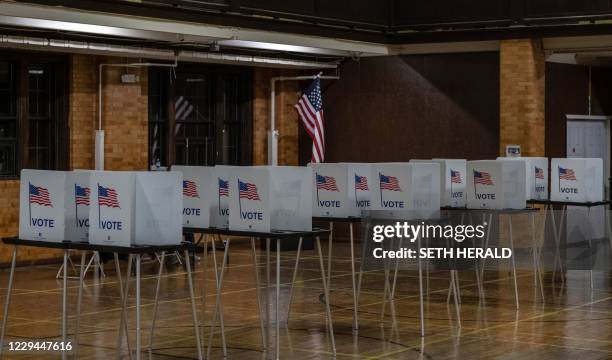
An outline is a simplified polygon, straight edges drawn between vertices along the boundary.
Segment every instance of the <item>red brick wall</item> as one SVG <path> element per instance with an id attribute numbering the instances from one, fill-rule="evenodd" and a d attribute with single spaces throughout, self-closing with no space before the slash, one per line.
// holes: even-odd
<path id="1" fill-rule="evenodd" d="M 277 81 L 275 89 L 276 95 L 275 99 L 276 111 L 275 122 L 279 132 L 278 149 L 278 165 L 298 165 L 298 116 L 293 106 L 299 98 L 299 83 L 295 81 Z M 268 163 L 268 133 L 270 129 L 270 78 L 278 76 L 294 76 L 299 74 L 294 70 L 280 70 L 264 68 L 254 68 L 253 93 L 253 165 L 263 165 Z"/>

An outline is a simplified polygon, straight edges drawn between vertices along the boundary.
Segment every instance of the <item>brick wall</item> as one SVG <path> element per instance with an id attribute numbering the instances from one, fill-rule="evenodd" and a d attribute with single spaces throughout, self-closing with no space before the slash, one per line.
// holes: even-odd
<path id="1" fill-rule="evenodd" d="M 105 131 L 105 168 L 109 170 L 142 170 L 147 168 L 147 140 L 147 68 L 129 70 L 140 75 L 140 82 L 136 84 L 120 84 L 120 74 L 126 70 L 122 68 L 106 68 L 104 72 L 103 105 L 103 127 Z M 98 87 L 98 62 L 123 63 L 125 59 L 113 59 L 84 55 L 72 55 L 70 59 L 69 84 L 69 117 L 70 169 L 92 169 L 94 165 L 94 132 L 97 127 Z M 18 234 L 19 210 L 19 180 L 5 180 L 0 182 L 0 236 L 13 236 Z M 20 249 L 18 261 L 22 264 L 50 262 L 60 258 L 61 252 L 25 247 Z M 0 264 L 6 266 L 10 261 L 11 253 L 10 248 L 0 245 Z"/>
<path id="2" fill-rule="evenodd" d="M 276 126 L 279 132 L 278 149 L 278 165 L 298 165 L 298 117 L 293 105 L 297 102 L 299 95 L 299 81 L 278 81 L 275 88 L 276 94 L 275 100 L 276 112 Z M 270 120 L 270 78 L 278 76 L 294 76 L 298 74 L 296 70 L 282 70 L 263 68 L 254 68 L 253 93 L 253 165 L 260 165 L 267 164 L 268 152 L 268 146 L 267 142 Z"/>
<path id="3" fill-rule="evenodd" d="M 536 39 L 501 40 L 500 52 L 500 154 L 505 154 L 505 146 L 509 144 L 516 144 L 521 145 L 523 156 L 545 156 L 545 59 L 541 41 Z"/>

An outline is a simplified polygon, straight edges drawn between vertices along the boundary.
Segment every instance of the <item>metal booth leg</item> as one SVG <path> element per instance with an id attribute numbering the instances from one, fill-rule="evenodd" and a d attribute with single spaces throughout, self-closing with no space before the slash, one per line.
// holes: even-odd
<path id="1" fill-rule="evenodd" d="M 74 358 L 78 359 L 79 344 L 80 326 L 80 320 L 82 300 L 82 296 L 84 284 L 84 267 L 86 259 L 87 251 L 82 251 L 81 256 L 81 262 L 79 280 L 78 296 L 77 297 L 76 322 L 74 334 Z"/>
<path id="2" fill-rule="evenodd" d="M 326 279 L 325 269 L 323 256 L 320 243 L 320 239 L 317 235 L 316 241 L 319 258 L 320 265 L 323 285 L 325 294 L 325 304 L 328 323 L 332 347 L 332 351 L 334 358 L 336 355 L 336 349 L 332 318 L 330 306 L 329 288 Z"/>
<path id="3" fill-rule="evenodd" d="M 257 262 L 256 249 L 255 242 L 255 238 L 251 237 L 250 241 L 251 241 L 253 268 L 255 277 L 256 287 L 256 297 L 259 316 L 262 345 L 264 352 L 267 348 L 267 343 L 266 332 L 264 322 L 264 317 L 260 291 L 261 290 L 259 274 Z M 299 245 L 301 247 L 301 240 Z M 298 252 L 299 255 L 299 249 Z"/>
<path id="4" fill-rule="evenodd" d="M 122 331 L 125 331 L 126 339 L 128 350 L 130 360 L 132 359 L 131 344 L 130 346 L 129 336 L 128 325 L 125 311 L 127 302 L 126 301 L 127 292 L 129 288 L 127 284 L 129 281 L 129 275 L 131 272 L 132 255 L 129 255 L 128 260 L 128 272 L 126 276 L 125 290 L 124 285 L 122 278 L 118 255 L 117 253 L 114 253 L 115 270 L 119 281 L 120 299 L 122 304 L 121 317 L 121 324 L 119 330 L 119 334 L 117 348 L 117 356 L 120 360 L 120 354 L 122 342 Z M 82 275 L 85 276 L 85 273 Z"/>
<path id="5" fill-rule="evenodd" d="M 214 242 L 212 247 L 213 253 L 213 265 L 215 270 L 216 288 L 216 296 L 215 307 L 211 323 L 211 327 L 210 331 L 206 357 L 210 359 L 210 354 L 212 346 L 212 341 L 216 324 L 217 318 L 219 318 L 221 333 L 222 345 L 224 357 L 227 357 L 227 349 L 225 336 L 225 332 L 223 310 L 223 305 L 221 301 L 222 286 L 229 249 L 230 244 L 230 240 L 228 239 L 225 246 L 224 254 L 220 271 L 218 269 L 216 258 L 216 252 Z"/>
<path id="6" fill-rule="evenodd" d="M 279 309 L 280 299 L 280 239 L 276 239 L 276 291 L 275 314 L 275 325 L 276 335 L 275 339 L 276 341 L 276 360 L 280 359 L 280 313 Z"/>
<path id="7" fill-rule="evenodd" d="M 7 322 L 8 322 L 9 308 L 12 293 L 17 254 L 17 246 L 14 244 L 13 249 L 9 279 L 7 290 L 7 293 L 4 306 L 2 322 L 0 333 L 0 358 L 2 358 L 4 346 L 4 340 Z"/>
<path id="8" fill-rule="evenodd" d="M 62 300 L 62 340 L 66 345 L 67 339 L 67 271 L 68 261 L 67 263 L 68 255 L 68 251 L 69 250 L 65 249 L 63 255 L 63 278 L 62 283 L 63 281 Z M 63 351 L 61 356 L 62 360 L 66 359 L 66 353 L 67 352 Z"/>
<path id="9" fill-rule="evenodd" d="M 516 310 L 519 310 L 519 305 L 518 284 L 516 270 L 515 255 L 514 257 L 515 251 L 513 239 L 513 238 L 512 215 L 508 215 L 509 235 L 509 240 L 511 248 L 513 255 L 511 260 L 512 262 L 513 277 L 514 287 L 515 296 Z"/>
<path id="10" fill-rule="evenodd" d="M 132 358 L 132 353 L 129 340 L 129 330 L 127 318 L 127 306 L 129 294 L 129 287 L 131 276 L 132 264 L 133 256 L 131 253 L 128 257 L 128 262 L 125 286 L 124 290 L 122 292 L 122 302 L 121 317 L 117 342 L 117 359 L 120 360 L 121 358 L 121 350 L 123 339 L 123 332 L 125 331 L 126 335 L 126 339 L 128 347 L 129 357 Z M 116 258 L 116 265 L 118 269 L 117 254 L 115 254 Z M 117 273 L 120 274 L 120 271 Z"/>
<path id="11" fill-rule="evenodd" d="M 354 235 L 353 224 L 352 221 L 349 225 L 350 235 L 350 242 L 351 264 L 352 283 L 353 299 L 354 311 L 353 318 L 354 316 L 353 323 L 354 321 L 353 327 L 353 331 L 358 331 L 359 326 L 358 323 L 358 307 L 357 294 L 356 275 L 355 266 Z"/>
<path id="12" fill-rule="evenodd" d="M 149 345 L 149 356 L 152 356 L 153 344 L 154 335 L 157 315 L 158 309 L 159 293 L 161 285 L 161 281 L 165 259 L 165 251 L 162 251 L 161 256 L 159 259 L 159 267 L 155 293 L 154 300 L 152 319 L 150 332 Z"/>
<path id="13" fill-rule="evenodd" d="M 201 343 L 197 312 L 196 307 L 196 303 L 193 282 L 190 260 L 189 251 L 185 250 L 184 252 L 185 262 L 187 270 L 188 282 L 190 294 L 192 313 L 194 329 L 196 340 L 197 351 L 199 360 L 203 359 Z M 227 247 L 225 253 L 227 255 Z"/>
<path id="14" fill-rule="evenodd" d="M 304 238 L 300 237 L 298 243 L 297 255 L 293 272 L 292 281 L 290 285 L 288 304 L 287 314 L 287 318 L 286 323 L 288 324 L 291 311 L 291 306 L 293 297 L 293 293 L 294 285 L 296 280 L 298 269 L 302 246 L 303 239 Z"/>
<path id="15" fill-rule="evenodd" d="M 136 254 L 136 285 L 135 283 L 136 291 L 136 359 L 139 360 L 141 359 L 141 315 L 140 311 L 141 297 L 141 254 Z"/>

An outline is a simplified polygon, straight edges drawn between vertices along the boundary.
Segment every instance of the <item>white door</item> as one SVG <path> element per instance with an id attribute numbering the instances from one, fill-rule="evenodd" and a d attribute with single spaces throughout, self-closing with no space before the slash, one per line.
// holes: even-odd
<path id="1" fill-rule="evenodd" d="M 567 158 L 602 158 L 604 166 L 604 179 L 605 197 L 608 198 L 609 191 L 608 186 L 608 177 L 610 176 L 609 117 L 601 116 L 593 116 L 567 115 Z M 586 230 L 585 223 L 586 209 L 578 207 L 568 207 L 568 210 L 566 234 L 570 234 L 579 229 L 583 234 Z M 591 231 L 593 238 L 598 238 L 603 237 L 605 232 L 604 221 L 605 207 L 592 207 L 590 217 Z"/>

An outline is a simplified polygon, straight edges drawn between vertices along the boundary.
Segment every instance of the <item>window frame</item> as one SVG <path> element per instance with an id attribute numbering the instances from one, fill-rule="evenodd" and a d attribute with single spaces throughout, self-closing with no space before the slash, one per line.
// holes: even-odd
<path id="1" fill-rule="evenodd" d="M 54 112 L 48 116 L 55 119 L 55 132 L 54 136 L 55 150 L 51 155 L 54 159 L 54 170 L 68 170 L 69 162 L 69 133 L 68 120 L 69 104 L 68 57 L 64 55 L 41 53 L 25 53 L 0 51 L 0 61 L 7 61 L 15 64 L 16 94 L 15 102 L 16 112 L 15 147 L 14 159 L 15 163 L 15 173 L 9 174 L 0 174 L 0 180 L 18 180 L 22 169 L 34 168 L 28 154 L 29 150 L 30 128 L 29 103 L 29 85 L 28 70 L 31 65 L 40 65 L 50 68 L 54 73 L 51 86 L 53 87 L 54 96 L 46 101 L 53 102 Z"/>
<path id="2" fill-rule="evenodd" d="M 223 134 L 225 114 L 224 91 L 224 79 L 231 78 L 243 83 L 237 96 L 236 111 L 240 113 L 242 117 L 240 130 L 239 159 L 237 165 L 252 165 L 252 140 L 253 128 L 252 109 L 253 93 L 252 89 L 253 83 L 253 69 L 249 67 L 244 67 L 221 65 L 185 63 L 180 63 L 175 72 L 185 74 L 201 74 L 211 83 L 210 88 L 212 125 L 214 129 L 213 153 L 214 165 L 224 164 L 223 159 L 222 138 Z M 176 81 L 167 81 L 167 87 L 165 93 L 168 99 L 159 99 L 166 102 L 167 118 L 165 151 L 166 163 L 161 165 L 170 167 L 176 164 L 176 137 L 174 133 L 176 122 L 174 107 L 174 99 L 176 95 Z M 157 68 L 149 68 L 149 75 L 156 71 L 159 76 L 168 76 L 170 70 Z M 151 149 L 150 137 L 149 135 L 148 154 L 148 165 L 153 164 Z M 152 131 L 151 127 L 154 123 L 149 116 L 148 125 L 148 135 Z"/>

